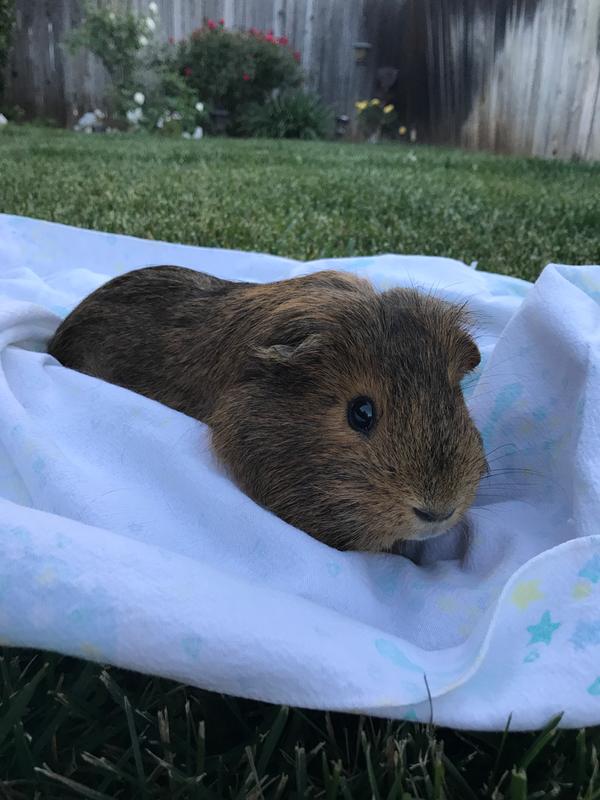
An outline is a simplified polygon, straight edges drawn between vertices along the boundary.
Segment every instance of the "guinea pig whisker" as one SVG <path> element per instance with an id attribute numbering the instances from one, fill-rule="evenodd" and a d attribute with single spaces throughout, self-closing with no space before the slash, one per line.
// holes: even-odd
<path id="1" fill-rule="evenodd" d="M 481 485 L 480 491 L 485 491 L 499 489 L 514 489 L 518 487 L 534 488 L 536 484 L 531 482 L 527 482 L 520 480 L 516 480 L 512 482 L 506 482 L 502 483 L 494 482 L 489 485 Z"/>
<path id="2" fill-rule="evenodd" d="M 487 457 L 488 463 L 495 463 L 499 461 L 508 457 L 515 456 L 520 456 L 522 452 L 515 447 L 515 449 L 511 451 L 503 453 L 498 453 L 492 458 Z"/>
<path id="3" fill-rule="evenodd" d="M 507 447 L 511 447 L 516 448 L 516 444 L 511 442 L 496 447 L 490 451 L 484 454 L 489 461 L 489 457 L 499 450 L 500 450 Z"/>
<path id="4" fill-rule="evenodd" d="M 488 464 L 494 464 L 501 460 L 511 456 L 515 455 L 515 452 L 519 452 L 517 451 L 513 452 L 510 452 L 498 455 L 495 457 L 491 459 L 487 459 Z"/>
<path id="5" fill-rule="evenodd" d="M 484 477 L 488 479 L 504 479 L 508 481 L 512 479 L 516 480 L 531 479 L 541 479 L 545 477 L 543 474 L 529 469 L 515 469 L 513 470 L 501 470 L 492 472 L 488 475 Z"/>
<path id="6" fill-rule="evenodd" d="M 522 468 L 514 467 L 515 468 L 509 467 L 505 468 L 500 468 L 492 470 L 488 473 L 486 477 L 493 477 L 499 475 L 507 475 L 515 473 L 521 474 L 534 475 L 537 473 L 535 471 L 527 467 Z"/>

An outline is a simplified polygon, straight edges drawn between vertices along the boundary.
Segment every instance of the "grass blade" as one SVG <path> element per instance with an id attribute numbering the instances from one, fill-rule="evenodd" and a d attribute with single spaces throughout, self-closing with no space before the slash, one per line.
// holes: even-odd
<path id="1" fill-rule="evenodd" d="M 0 706 L 0 745 L 16 725 L 19 721 L 20 722 L 27 709 L 29 704 L 36 689 L 42 679 L 46 674 L 49 665 L 46 663 L 42 667 L 26 685 L 15 695 L 9 703 L 8 707 L 5 711 Z"/>
<path id="2" fill-rule="evenodd" d="M 81 796 L 93 800 L 115 800 L 109 796 L 94 790 L 84 785 L 63 776 L 57 774 L 48 769 L 46 764 L 45 768 L 36 767 L 36 772 L 54 781 L 56 781 L 64 785 Z"/>
<path id="3" fill-rule="evenodd" d="M 381 800 L 378 785 L 371 758 L 371 745 L 367 742 L 367 738 L 365 732 L 361 730 L 361 742 L 365 757 L 368 778 L 371 791 L 372 800 Z"/>
<path id="4" fill-rule="evenodd" d="M 510 793 L 510 800 L 527 800 L 527 776 L 525 770 L 513 770 L 511 774 Z"/>
<path id="5" fill-rule="evenodd" d="M 277 745 L 281 737 L 288 719 L 289 711 L 289 707 L 283 705 L 276 715 L 275 720 L 269 732 L 262 745 L 256 768 L 259 775 L 264 774 Z"/>
<path id="6" fill-rule="evenodd" d="M 563 712 L 552 718 L 520 760 L 518 766 L 518 770 L 526 770 L 533 761 L 553 737 L 557 731 L 557 727 L 561 720 L 564 712 Z"/>
<path id="7" fill-rule="evenodd" d="M 132 748 L 136 770 L 139 781 L 139 787 L 143 797 L 147 798 L 146 776 L 144 770 L 140 744 L 133 716 L 131 704 L 127 696 L 124 696 L 123 701 Z"/>

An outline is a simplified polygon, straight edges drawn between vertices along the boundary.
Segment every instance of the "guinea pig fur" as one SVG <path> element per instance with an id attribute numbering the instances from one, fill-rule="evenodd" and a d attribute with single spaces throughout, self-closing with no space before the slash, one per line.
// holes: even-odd
<path id="1" fill-rule="evenodd" d="M 240 487 L 255 500 L 291 524 L 336 548 L 374 551 L 389 550 L 396 541 L 438 535 L 456 523 L 473 500 L 479 482 L 487 468 L 481 440 L 466 407 L 459 381 L 481 361 L 463 308 L 408 288 L 377 292 L 368 281 L 343 272 L 325 271 L 268 284 L 230 282 L 178 266 L 142 268 L 111 280 L 87 297 L 60 325 L 48 349 L 63 365 L 141 393 L 210 425 L 214 451 Z"/>

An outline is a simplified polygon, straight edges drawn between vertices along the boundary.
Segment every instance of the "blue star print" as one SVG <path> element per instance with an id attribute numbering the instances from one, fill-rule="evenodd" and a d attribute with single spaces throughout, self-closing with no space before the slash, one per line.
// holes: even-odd
<path id="1" fill-rule="evenodd" d="M 527 629 L 531 634 L 531 638 L 528 644 L 530 645 L 535 643 L 542 642 L 546 644 L 550 644 L 554 632 L 559 628 L 561 623 L 552 623 L 551 618 L 550 611 L 545 611 L 542 615 L 539 624 L 528 626 Z"/>
<path id="2" fill-rule="evenodd" d="M 570 640 L 577 649 L 582 650 L 589 646 L 600 645 L 600 620 L 584 621 L 580 620 L 577 624 L 575 632 Z"/>
<path id="3" fill-rule="evenodd" d="M 589 579 L 591 582 L 596 583 L 600 580 L 600 555 L 594 555 L 583 567 L 578 574 L 581 577 Z"/>

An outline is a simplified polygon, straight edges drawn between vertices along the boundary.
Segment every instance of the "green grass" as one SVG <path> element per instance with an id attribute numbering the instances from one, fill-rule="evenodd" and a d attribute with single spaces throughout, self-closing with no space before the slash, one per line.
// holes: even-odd
<path id="1" fill-rule="evenodd" d="M 589 263 L 600 261 L 600 168 L 596 165 L 547 163 L 423 148 L 354 146 L 317 143 L 218 141 L 191 142 L 80 136 L 23 127 L 0 132 L 0 211 L 33 216 L 81 226 L 195 244 L 267 251 L 298 258 L 396 252 L 430 253 L 477 261 L 482 268 L 534 279 L 546 262 Z M 467 734 L 427 726 L 283 708 L 217 695 L 157 679 L 60 656 L 5 648 L 0 656 L 0 798 L 188 798 L 273 800 L 279 798 L 408 800 L 412 798 L 472 800 L 476 798 L 600 800 L 600 728 L 583 731 L 558 731 L 555 719 L 545 731 L 535 734 Z"/>
<path id="2" fill-rule="evenodd" d="M 600 164 L 570 164 L 506 158 L 441 149 L 320 143 L 213 140 L 190 142 L 131 137 L 89 137 L 57 131 L 12 128 L 0 134 L 0 211 L 33 216 L 85 227 L 200 245 L 269 252 L 300 259 L 388 252 L 444 255 L 470 262 L 477 259 L 480 268 L 534 279 L 546 262 L 593 263 L 600 262 Z"/>
<path id="3" fill-rule="evenodd" d="M 298 798 L 404 800 L 411 798 L 471 800 L 489 798 L 516 800 L 551 797 L 587 800 L 600 798 L 599 762 L 600 729 L 576 732 L 556 730 L 556 719 L 538 734 L 474 734 L 455 732 L 422 725 L 291 709 L 207 693 L 170 682 L 56 656 L 6 650 L 0 661 L 0 797 L 14 799 L 34 796 L 64 800 L 72 798 L 197 798 L 201 800 Z"/>

